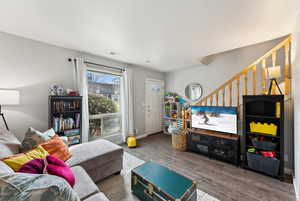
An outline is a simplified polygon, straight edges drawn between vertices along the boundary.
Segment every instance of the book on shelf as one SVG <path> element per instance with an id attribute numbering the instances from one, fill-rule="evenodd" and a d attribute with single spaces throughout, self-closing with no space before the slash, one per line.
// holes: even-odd
<path id="1" fill-rule="evenodd" d="M 80 119 L 81 121 L 80 117 L 80 113 L 76 113 L 75 116 L 75 127 L 78 128 L 80 127 Z"/>
<path id="2" fill-rule="evenodd" d="M 53 117 L 53 128 L 55 132 L 60 132 L 73 129 L 78 129 L 79 131 L 80 125 L 80 113 L 76 113 L 74 118 L 71 117 L 65 118 L 64 119 L 62 114 L 60 117 Z"/>
<path id="3" fill-rule="evenodd" d="M 69 136 L 80 135 L 80 129 L 73 129 L 71 130 L 65 130 L 64 133 L 65 136 Z"/>
<path id="4" fill-rule="evenodd" d="M 75 135 L 77 136 L 72 136 L 68 137 L 68 141 L 69 145 L 79 144 L 80 142 L 80 135 Z"/>
<path id="5" fill-rule="evenodd" d="M 61 113 L 71 111 L 75 111 L 80 109 L 80 101 L 74 101 L 70 102 L 64 101 L 55 101 L 51 104 L 53 104 L 53 108 L 55 113 Z"/>

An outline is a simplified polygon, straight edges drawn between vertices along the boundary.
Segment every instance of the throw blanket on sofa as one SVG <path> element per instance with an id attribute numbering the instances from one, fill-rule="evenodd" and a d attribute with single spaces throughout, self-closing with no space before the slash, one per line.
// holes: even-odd
<path id="1" fill-rule="evenodd" d="M 40 158 L 34 159 L 26 163 L 22 166 L 20 168 L 18 171 L 19 172 L 35 174 L 46 174 L 55 175 L 65 179 L 72 187 L 75 185 L 75 177 L 73 174 L 72 170 L 61 160 L 53 156 L 49 155 L 46 158 L 42 159 Z"/>
<path id="2" fill-rule="evenodd" d="M 70 185 L 62 178 L 52 175 L 46 175 L 48 174 L 41 175 L 37 174 L 17 173 L 12 173 L 8 174 L 4 174 L 0 175 L 0 201 L 80 201 L 80 200 L 76 193 L 72 189 Z"/>

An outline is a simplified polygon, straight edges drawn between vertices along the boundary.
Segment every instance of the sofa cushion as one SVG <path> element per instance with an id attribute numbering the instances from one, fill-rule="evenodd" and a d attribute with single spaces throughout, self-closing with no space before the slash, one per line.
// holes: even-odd
<path id="1" fill-rule="evenodd" d="M 75 184 L 74 189 L 77 194 L 81 200 L 82 200 L 90 196 L 91 195 L 96 193 L 100 191 L 99 190 L 95 183 L 92 180 L 83 168 L 79 166 L 76 166 L 71 168 L 75 176 Z"/>
<path id="2" fill-rule="evenodd" d="M 40 158 L 34 159 L 28 162 L 21 166 L 18 172 L 28 173 L 35 174 L 46 174 L 55 175 L 59 177 L 63 178 L 73 187 L 75 183 L 75 178 L 73 173 L 71 169 L 61 160 L 53 156 L 49 155 L 46 158 L 42 159 Z"/>
<path id="3" fill-rule="evenodd" d="M 1 144 L 0 142 L 0 158 L 4 158 L 9 156 L 17 154 L 19 152 L 16 152 L 16 148 L 15 150 L 12 146 L 5 144 Z"/>
<path id="4" fill-rule="evenodd" d="M 24 153 L 22 153 L 7 157 L 8 158 L 0 159 L 2 160 L 13 169 L 16 171 L 24 164 L 28 162 L 33 159 L 40 158 L 45 158 L 48 154 L 48 153 L 42 146 L 38 146 L 38 147 L 28 152 Z"/>
<path id="5" fill-rule="evenodd" d="M 101 139 L 102 140 L 98 140 L 91 142 L 81 144 L 70 147 L 70 150 L 73 155 L 66 163 L 72 166 L 78 165 L 82 166 L 85 170 L 89 170 L 94 168 L 95 167 L 108 163 L 111 161 L 120 159 L 123 155 L 123 148 L 109 141 Z"/>
<path id="6" fill-rule="evenodd" d="M 55 133 L 53 129 L 50 129 L 46 131 L 43 133 L 31 127 L 30 127 L 25 134 L 25 136 L 22 142 L 22 144 L 21 151 L 24 152 L 31 150 L 34 147 L 51 139 L 55 134 Z"/>
<path id="7" fill-rule="evenodd" d="M 106 196 L 102 193 L 101 192 L 96 194 L 95 194 L 91 196 L 84 200 L 85 201 L 109 201 Z"/>
<path id="8" fill-rule="evenodd" d="M 14 170 L 7 165 L 7 164 L 2 161 L 0 161 L 0 175 L 3 174 L 10 173 L 14 173 Z"/>
<path id="9" fill-rule="evenodd" d="M 64 161 L 68 160 L 72 155 L 70 152 L 68 147 L 61 138 L 57 135 L 56 135 L 46 142 L 42 143 L 41 145 L 49 154 L 58 158 Z"/>
<path id="10" fill-rule="evenodd" d="M 1 127 L 0 128 L 0 158 L 1 158 L 16 154 L 17 153 L 19 153 L 21 142 L 9 131 Z"/>
<path id="11" fill-rule="evenodd" d="M 11 201 L 25 201 L 23 200 L 32 201 L 58 201 L 56 200 L 65 201 L 80 201 L 80 200 L 77 194 L 65 180 L 59 177 L 51 175 L 45 174 L 38 174 L 16 173 L 6 174 L 0 175 L 0 200 Z"/>

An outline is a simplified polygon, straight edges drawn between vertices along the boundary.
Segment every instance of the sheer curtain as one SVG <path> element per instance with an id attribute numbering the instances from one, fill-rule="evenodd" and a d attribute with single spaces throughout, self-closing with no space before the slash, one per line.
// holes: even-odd
<path id="1" fill-rule="evenodd" d="M 122 74 L 122 80 L 123 84 L 121 101 L 122 99 L 122 136 L 124 143 L 129 134 L 135 134 L 134 123 L 134 119 L 133 96 L 133 84 L 132 80 L 133 76 L 133 72 L 131 68 L 127 68 Z M 86 75 L 89 67 L 85 66 L 84 59 L 80 58 L 77 58 L 73 60 L 74 71 L 75 83 L 74 83 L 76 88 L 79 92 L 82 97 L 82 142 L 87 142 L 89 138 L 89 120 L 88 97 L 88 88 L 87 77 Z M 105 72 L 109 72 L 106 69 Z M 101 69 L 98 70 L 101 72 Z M 96 69 L 98 68 L 93 68 Z"/>
<path id="2" fill-rule="evenodd" d="M 135 134 L 134 123 L 134 118 L 133 95 L 133 84 L 132 80 L 133 76 L 133 72 L 132 69 L 128 68 L 125 69 L 127 70 L 123 73 L 124 87 L 124 100 L 123 105 L 124 105 L 122 113 L 123 113 L 122 117 L 123 127 L 123 141 L 125 142 L 127 137 L 130 135 Z"/>
<path id="3" fill-rule="evenodd" d="M 87 79 L 86 75 L 87 69 L 86 65 L 84 63 L 84 59 L 80 58 L 77 58 L 73 60 L 74 71 L 75 81 L 75 85 L 76 89 L 82 97 L 82 142 L 86 142 L 88 141 L 89 133 L 89 119 L 88 100 L 88 90 Z"/>

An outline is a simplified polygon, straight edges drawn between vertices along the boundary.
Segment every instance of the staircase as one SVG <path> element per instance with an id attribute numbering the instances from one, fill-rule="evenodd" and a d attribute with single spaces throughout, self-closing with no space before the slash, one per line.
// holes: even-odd
<path id="1" fill-rule="evenodd" d="M 267 67 L 279 65 L 275 62 L 279 54 L 283 55 L 282 59 L 284 60 L 281 66 L 282 78 L 281 80 L 283 85 L 283 93 L 286 95 L 290 94 L 291 81 L 290 72 L 290 54 L 291 34 L 289 36 L 258 59 L 251 64 L 247 66 L 238 73 L 231 78 L 226 82 L 211 93 L 200 100 L 196 105 L 209 106 L 237 106 L 239 111 L 242 103 L 242 95 L 250 95 L 267 94 L 267 84 L 269 84 L 269 80 L 267 78 Z M 273 85 L 272 90 L 272 94 L 280 93 L 276 89 L 275 85 Z M 265 65 L 270 62 L 269 66 Z"/>

